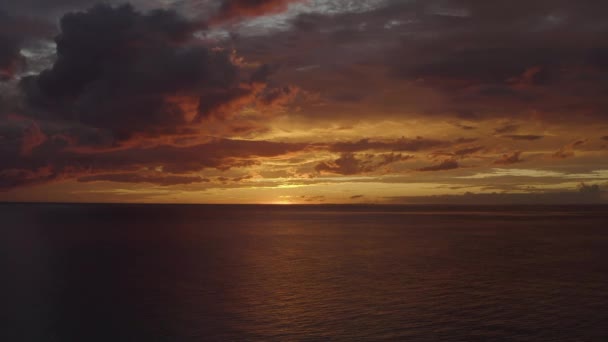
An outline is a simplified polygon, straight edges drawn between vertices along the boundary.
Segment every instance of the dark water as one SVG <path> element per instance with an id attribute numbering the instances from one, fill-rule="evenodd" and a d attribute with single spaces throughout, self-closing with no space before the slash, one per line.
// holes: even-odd
<path id="1" fill-rule="evenodd" d="M 112 205 L 30 205 L 0 204 L 0 341 L 360 341 L 373 340 L 422 341 L 608 341 L 608 207 L 361 207 L 336 206 L 318 207 Z"/>

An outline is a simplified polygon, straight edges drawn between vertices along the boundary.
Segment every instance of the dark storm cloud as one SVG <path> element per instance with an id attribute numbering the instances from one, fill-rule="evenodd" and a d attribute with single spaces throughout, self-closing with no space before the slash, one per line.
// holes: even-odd
<path id="1" fill-rule="evenodd" d="M 139 3 L 152 2 L 149 0 L 140 1 L 136 0 L 22 0 L 18 1 L 8 0 L 0 0 L 0 10 L 3 9 L 7 12 L 15 14 L 22 17 L 26 16 L 34 19 L 42 23 L 51 24 L 49 28 L 54 29 L 56 20 L 67 12 L 87 9 L 93 6 L 101 4 L 116 5 L 123 5 L 129 3 Z"/>
<path id="2" fill-rule="evenodd" d="M 527 115 L 533 111 L 549 121 L 561 116 L 574 121 L 573 113 L 582 113 L 590 117 L 604 117 L 608 103 L 601 94 L 608 84 L 608 52 L 608 25 L 598 13 L 606 12 L 608 5 L 602 1 L 553 1 L 537 0 L 508 2 L 508 5 L 492 2 L 458 0 L 452 1 L 427 0 L 423 1 L 387 1 L 384 6 L 364 12 L 303 14 L 292 21 L 292 29 L 272 36 L 242 38 L 234 43 L 245 55 L 273 62 L 280 59 L 295 69 L 314 67 L 306 70 L 306 77 L 295 71 L 287 77 L 301 80 L 303 89 L 322 89 L 329 108 L 337 112 L 348 103 L 356 101 L 363 107 L 377 105 L 375 109 L 388 107 L 387 93 L 375 89 L 390 89 L 398 81 L 422 91 L 440 93 L 442 103 L 437 103 L 424 97 L 407 98 L 407 92 L 395 92 L 393 112 L 414 113 L 452 116 L 470 112 L 472 121 L 488 117 L 514 117 Z M 385 80 L 377 80 L 383 69 Z M 371 88 L 360 84 L 374 84 Z"/>
<path id="3" fill-rule="evenodd" d="M 395 60 L 391 61 L 391 71 L 394 76 L 410 80 L 417 79 L 451 97 L 454 105 L 462 109 L 475 108 L 485 116 L 497 111 L 503 115 L 509 110 L 513 116 L 532 106 L 546 112 L 550 111 L 565 115 L 572 111 L 583 111 L 599 116 L 603 115 L 605 103 L 593 98 L 593 105 L 585 104 L 583 99 L 594 96 L 591 92 L 576 93 L 577 101 L 569 97 L 575 88 L 590 87 L 598 89 L 608 77 L 602 69 L 602 53 L 608 45 L 604 38 L 608 30 L 608 26 L 597 14 L 608 10 L 608 5 L 601 1 L 578 2 L 568 1 L 517 1 L 506 3 L 459 0 L 450 2 L 428 1 L 417 14 L 420 21 L 410 27 L 416 32 L 403 38 L 402 47 L 393 52 Z M 601 82 L 590 80 L 589 73 L 605 80 Z M 551 89 L 552 97 L 543 96 L 545 89 Z M 562 98 L 556 98 L 555 94 L 563 94 Z"/>
<path id="4" fill-rule="evenodd" d="M 61 20 L 60 26 L 61 32 L 57 37 L 57 59 L 52 67 L 35 76 L 23 79 L 22 86 L 27 100 L 39 118 L 50 120 L 73 121 L 109 132 L 116 140 L 125 140 L 136 134 L 153 136 L 189 132 L 187 126 L 214 115 L 225 115 L 224 111 L 252 102 L 258 92 L 264 90 L 265 84 L 243 82 L 245 76 L 239 66 L 234 64 L 230 51 L 206 48 L 192 38 L 193 33 L 204 28 L 204 24 L 187 20 L 173 11 L 159 10 L 141 13 L 126 5 L 118 7 L 99 5 L 87 11 L 66 14 Z M 274 102 L 285 94 L 274 94 Z"/>
<path id="5" fill-rule="evenodd" d="M 129 5 L 116 8 L 100 5 L 88 11 L 66 14 L 61 21 L 61 34 L 56 38 L 58 58 L 52 68 L 44 71 L 40 75 L 22 80 L 28 101 L 51 119 L 74 120 L 97 127 L 110 129 L 118 135 L 128 135 L 134 131 L 165 125 L 176 125 L 183 122 L 183 115 L 178 108 L 168 108 L 163 98 L 166 93 L 178 93 L 207 80 L 205 73 L 216 68 L 226 69 L 228 83 L 235 73 L 227 56 L 210 54 L 206 49 L 185 47 L 183 51 L 178 51 L 173 45 L 185 41 L 195 28 L 172 12 L 159 11 L 146 15 L 138 14 Z"/>
<path id="6" fill-rule="evenodd" d="M 435 30 L 435 34 L 428 39 L 419 40 L 416 51 L 434 57 L 408 70 L 416 77 L 435 77 L 483 81 L 489 83 L 502 83 L 513 77 L 523 75 L 536 84 L 545 83 L 549 78 L 547 70 L 557 64 L 574 60 L 597 50 L 593 43 L 599 43 L 602 34 L 608 27 L 597 14 L 608 10 L 608 5 L 602 1 L 586 1 L 582 2 L 537 0 L 527 1 L 513 1 L 506 3 L 487 2 L 474 0 L 458 0 L 449 2 L 436 1 L 416 2 L 419 6 L 415 9 L 417 17 L 422 19 L 420 25 L 425 28 Z M 565 41 L 561 39 L 577 34 L 583 41 Z M 453 16 L 443 15 L 452 12 Z"/>
<path id="7" fill-rule="evenodd" d="M 4 11 L 0 5 L 0 82 L 14 78 L 15 75 L 25 67 L 26 61 L 25 57 L 22 55 L 21 50 L 25 42 L 36 37 L 44 37 L 50 30 L 47 24 L 32 19 L 27 17 L 17 16 Z"/>
<path id="8" fill-rule="evenodd" d="M 440 171 L 458 169 L 460 166 L 458 162 L 458 161 L 451 159 L 446 159 L 440 163 L 435 165 L 430 166 L 417 169 L 419 171 L 427 172 L 434 171 Z"/>
<path id="9" fill-rule="evenodd" d="M 20 42 L 16 39 L 4 35 L 0 32 L 0 81 L 5 81 L 13 78 L 18 71 L 24 67 L 25 63 L 25 59 L 20 52 Z"/>
<path id="10" fill-rule="evenodd" d="M 19 10 L 26 10 L 30 11 L 47 10 L 71 8 L 75 7 L 88 6 L 94 4 L 104 2 L 99 0 L 22 0 L 18 1 L 6 0 L 0 0 L 0 8 L 4 8 L 6 10 L 18 11 Z"/>

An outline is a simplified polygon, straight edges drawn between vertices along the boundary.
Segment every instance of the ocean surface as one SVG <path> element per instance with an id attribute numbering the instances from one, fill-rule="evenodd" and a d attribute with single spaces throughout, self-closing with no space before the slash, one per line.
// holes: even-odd
<path id="1" fill-rule="evenodd" d="M 0 341 L 464 341 L 608 341 L 608 206 L 558 207 L 315 206 L 145 205 L 0 204 Z"/>

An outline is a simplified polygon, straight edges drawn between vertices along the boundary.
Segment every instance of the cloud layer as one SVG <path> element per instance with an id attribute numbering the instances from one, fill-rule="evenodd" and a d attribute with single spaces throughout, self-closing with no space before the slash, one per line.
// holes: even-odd
<path id="1" fill-rule="evenodd" d="M 134 0 L 129 5 L 110 0 L 99 6 L 91 0 L 0 2 L 0 179 L 1 199 L 32 198 L 57 184 L 72 190 L 56 190 L 63 195 L 77 191 L 113 191 L 117 183 L 136 192 L 155 185 L 180 194 L 224 188 L 235 199 L 258 192 L 305 202 L 382 201 L 399 189 L 422 194 L 497 191 L 574 190 L 577 184 L 570 179 L 551 175 L 566 172 L 586 176 L 576 182 L 596 182 L 602 192 L 607 153 L 608 25 L 602 15 L 608 8 L 604 1 L 585 2 L 533 0 L 502 3 L 470 0 L 440 1 L 261 0 L 159 1 Z M 501 176 L 499 184 L 487 184 L 475 175 L 490 174 L 495 168 L 532 170 L 545 176 L 522 181 L 522 175 Z"/>

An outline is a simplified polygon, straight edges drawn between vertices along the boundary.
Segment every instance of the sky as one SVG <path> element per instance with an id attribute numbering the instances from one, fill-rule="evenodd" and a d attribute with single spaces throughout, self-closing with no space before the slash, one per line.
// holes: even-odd
<path id="1" fill-rule="evenodd" d="M 100 1 L 83 0 L 0 0 L 0 201 L 190 203 L 261 203 L 284 204 L 356 203 L 594 203 L 608 200 L 608 7 L 606 0 L 531 0 L 495 1 L 477 0 L 165 0 Z"/>

